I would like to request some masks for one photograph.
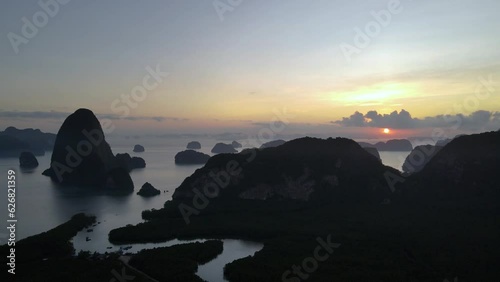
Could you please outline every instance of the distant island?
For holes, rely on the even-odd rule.
[[[21,153],[27,151],[31,151],[31,146],[27,143],[20,140],[14,137],[10,136],[0,136],[0,157],[19,157]],[[44,155],[40,153],[42,152],[38,152],[38,155]]]
[[[236,141],[233,141],[232,144],[233,148],[238,149],[238,148],[242,148],[242,144]]]
[[[55,143],[56,138],[56,134],[50,133],[45,133],[38,129],[26,128],[28,129],[18,129],[12,126],[7,128],[2,132],[0,132],[0,136],[10,136],[18,139],[29,144],[34,150],[43,150],[48,151],[52,150]]]
[[[210,158],[210,156],[206,154],[192,150],[186,150],[181,152],[180,152],[175,155],[175,163],[179,165],[196,164],[205,164]]]
[[[187,149],[196,150],[201,149],[201,145],[200,142],[196,141],[191,141],[193,142],[189,142],[186,147]]]
[[[145,152],[145,150],[144,146],[138,144],[134,146],[133,152]]]
[[[231,153],[237,153],[238,151],[234,148],[232,144],[218,143],[212,148],[211,152],[216,154]]]
[[[29,152],[22,152],[19,157],[19,161],[21,169],[22,168],[33,168],[38,167],[39,164],[38,161],[33,153]]]
[[[389,140],[386,142],[379,142],[375,144],[372,144],[364,142],[359,142],[359,144],[363,147],[371,147],[375,148],[379,151],[410,151],[414,148],[413,147],[410,141],[406,139],[392,139],[394,140]]]
[[[152,185],[148,182],[146,182],[136,194],[145,197],[152,197],[160,194],[161,192],[161,191],[157,189]]]
[[[261,145],[260,149],[271,148],[279,146],[284,144],[287,141],[279,139],[281,140],[276,140],[267,142]]]
[[[139,157],[132,157],[127,153],[123,153],[125,154],[117,154],[116,157],[117,161],[119,162],[120,166],[127,168],[128,171],[132,171],[134,169],[146,168],[146,163],[144,159]]]
[[[57,135],[50,133],[45,133],[37,129],[18,129],[14,127],[9,127],[0,132],[0,157],[19,157],[22,152],[30,152],[37,156],[41,156],[45,154],[45,151],[52,151],[55,141]]]

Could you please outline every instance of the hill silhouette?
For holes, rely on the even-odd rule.
[[[410,141],[406,139],[392,139],[385,142],[378,142],[375,144],[368,143],[364,142],[359,142],[359,144],[363,147],[371,147],[375,148],[379,151],[410,151],[414,148],[413,147]]]
[[[194,196],[193,189],[196,188],[202,191],[206,185],[216,183],[221,187],[219,196],[225,198],[252,199],[261,200],[272,199],[281,200],[285,199],[306,201],[314,199],[320,199],[362,201],[381,201],[391,195],[383,174],[387,171],[398,173],[395,169],[382,165],[380,161],[352,140],[343,138],[330,139],[320,139],[307,137],[287,142],[278,147],[256,150],[245,150],[238,154],[223,154],[212,157],[205,166],[186,179],[174,193],[173,199],[189,198]],[[235,166],[239,167],[232,171],[227,171],[228,166]]]
[[[56,134],[50,133],[45,133],[37,129],[28,128],[26,129],[18,129],[12,126],[6,128],[5,131],[0,132],[0,136],[10,136],[15,138],[29,145],[30,151],[36,155],[43,155],[45,151],[49,151],[53,149],[56,137]]]
[[[461,136],[454,139],[440,150],[420,171],[410,176],[406,182],[400,184],[407,193],[415,193],[444,198],[467,197],[475,195],[482,195],[490,193],[499,193],[500,179],[497,174],[500,170],[500,132],[488,132],[479,134]]]

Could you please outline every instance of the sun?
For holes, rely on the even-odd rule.
[[[383,133],[388,134],[391,132],[389,128],[384,128],[383,131]]]

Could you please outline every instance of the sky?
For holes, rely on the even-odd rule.
[[[332,0],[302,1],[227,0],[115,1],[42,0],[38,1],[7,1],[0,11],[0,130],[8,126],[40,128],[45,131],[56,132],[66,116],[80,108],[89,108],[102,120],[112,124],[112,134],[187,134],[256,133],[270,130],[277,134],[332,136],[344,136],[356,138],[384,138],[383,128],[390,128],[390,137],[429,136],[442,129],[450,135],[500,129],[500,21],[498,0],[402,0],[342,1]]]

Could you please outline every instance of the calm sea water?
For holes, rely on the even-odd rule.
[[[108,242],[108,235],[110,230],[130,224],[136,224],[143,221],[141,217],[141,212],[148,209],[157,208],[162,208],[164,203],[171,198],[174,191],[186,177],[192,174],[201,165],[185,166],[175,166],[174,157],[177,152],[184,150],[188,140],[163,140],[152,142],[137,139],[136,143],[130,140],[128,145],[112,145],[113,153],[129,153],[133,156],[139,156],[145,159],[147,165],[145,169],[133,170],[131,174],[136,192],[147,181],[163,192],[158,197],[144,198],[135,194],[123,196],[115,196],[89,192],[88,190],[75,187],[60,187],[54,184],[50,179],[40,174],[50,165],[51,152],[47,152],[45,156],[37,157],[40,164],[37,168],[30,170],[23,170],[19,168],[19,162],[17,158],[0,158],[0,172],[7,183],[7,170],[12,169],[16,171],[17,185],[16,194],[17,240],[25,238],[48,230],[69,220],[73,214],[82,212],[95,215],[99,224],[92,228],[92,232],[86,229],[77,234],[73,239],[76,251],[107,252],[116,251],[125,246],[115,246]],[[212,282],[224,281],[223,276],[223,269],[224,265],[236,259],[252,255],[263,247],[261,243],[233,240],[223,240],[224,246],[224,252],[213,260],[199,267],[198,275],[205,280]],[[172,240],[167,242],[155,244],[142,244],[126,245],[133,248],[127,251],[134,253],[143,249],[193,242],[187,241]],[[214,139],[202,142],[202,152],[208,153],[216,142]],[[5,208],[2,212],[2,218],[7,219],[7,194],[5,188],[5,193],[1,193],[0,198]],[[134,143],[146,144],[146,153],[132,153]],[[5,244],[6,234],[0,231],[0,244]]]
[[[398,171],[402,171],[402,167],[406,158],[410,153],[410,151],[399,152],[395,152],[383,151],[379,153],[381,158],[384,165],[393,167],[394,168],[400,170]]]
[[[145,182],[149,182],[162,191],[160,196],[149,198],[144,198],[134,194],[123,196],[115,196],[92,193],[87,190],[74,187],[60,187],[54,184],[50,179],[40,174],[50,165],[50,152],[42,157],[38,157],[39,167],[33,170],[20,170],[17,158],[0,159],[0,172],[6,178],[8,169],[14,169],[17,173],[16,209],[18,221],[17,235],[19,239],[48,230],[66,221],[76,213],[83,212],[96,215],[99,221],[107,223],[99,225],[110,229],[130,224],[141,222],[141,211],[153,208],[161,208],[166,200],[170,200],[175,189],[184,179],[201,166],[175,166],[174,161],[175,153],[182,149],[177,146],[160,148],[148,147],[146,152],[139,154],[131,154],[145,158],[148,168],[131,171],[131,176],[137,191]],[[112,152],[117,153],[131,152],[131,147],[115,147]],[[2,202],[6,203],[6,193],[2,193]]]
[[[139,156],[145,159],[147,168],[132,171],[131,175],[137,192],[145,182],[149,182],[162,192],[158,197],[144,198],[134,194],[123,196],[115,196],[92,193],[87,190],[74,187],[60,187],[56,185],[47,177],[40,175],[49,166],[51,153],[47,152],[46,156],[38,157],[39,167],[32,170],[20,170],[17,158],[6,158],[0,159],[0,173],[6,182],[8,169],[16,170],[17,179],[16,202],[16,215],[18,220],[16,232],[18,240],[46,231],[69,220],[73,214],[82,212],[95,215],[99,224],[92,228],[92,232],[83,229],[73,240],[76,251],[83,250],[102,252],[119,250],[120,246],[115,246],[109,243],[108,236],[110,230],[130,224],[142,223],[141,212],[148,209],[157,208],[162,208],[165,201],[170,200],[173,193],[183,180],[201,166],[175,166],[174,157],[177,152],[184,150],[188,140],[174,140],[157,140],[153,142],[148,142],[144,140],[129,140],[125,142],[110,142],[114,153],[129,153],[133,156]],[[223,281],[222,272],[224,265],[236,259],[252,255],[262,248],[262,244],[236,240],[224,240],[224,253],[212,261],[200,267],[198,275],[208,281]],[[384,164],[400,169],[408,152],[379,152]],[[186,243],[187,241],[174,240],[158,244],[139,244],[131,245],[129,252],[136,252],[142,249]],[[202,144],[202,152],[209,153],[216,140],[200,140]],[[134,143],[140,143],[146,146],[146,153],[132,153]],[[7,192],[0,194],[0,201],[7,207]],[[4,244],[6,232],[0,232],[0,244]],[[2,218],[7,219],[6,207],[2,213]]]

